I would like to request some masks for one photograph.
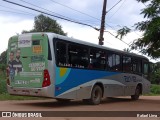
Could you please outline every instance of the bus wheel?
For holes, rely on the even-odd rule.
[[[100,86],[96,85],[93,87],[93,89],[91,94],[91,98],[89,100],[90,104],[96,105],[100,104],[102,96],[102,90]]]
[[[141,87],[139,86],[137,86],[135,92],[135,94],[133,95],[131,95],[131,99],[134,100],[138,100],[141,93]]]

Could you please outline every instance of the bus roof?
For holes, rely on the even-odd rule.
[[[73,42],[86,45],[98,48],[107,50],[120,53],[121,54],[123,54],[131,56],[135,56],[136,57],[145,59],[149,61],[149,59],[148,58],[141,55],[138,55],[134,53],[131,53],[115,49],[103,46],[88,42],[81,40],[77,40],[79,39],[72,38],[65,36],[57,34],[50,32],[35,32],[31,33],[24,33],[27,34],[46,34],[52,41],[53,38],[57,38],[72,42]],[[21,35],[23,35],[22,33]]]

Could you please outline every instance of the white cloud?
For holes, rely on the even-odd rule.
[[[0,27],[1,25],[0,34],[1,32],[0,37],[0,53],[7,49],[8,41],[10,37],[17,34],[17,33],[21,33],[23,29],[24,30],[31,30],[33,26],[33,20],[26,20],[13,22],[11,18],[9,22],[8,18],[0,18]]]

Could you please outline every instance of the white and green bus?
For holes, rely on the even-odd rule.
[[[9,39],[7,56],[8,56],[7,60],[8,65],[7,70],[8,75],[7,84],[8,92],[13,95],[21,95],[34,96],[47,97],[54,98],[60,101],[61,100],[81,99],[87,102],[93,104],[100,104],[102,97],[130,96],[132,99],[137,100],[141,94],[149,93],[150,87],[150,82],[148,81],[149,73],[149,60],[145,57],[131,53],[105,47],[63,36],[52,33],[28,33],[25,34],[14,36]]]

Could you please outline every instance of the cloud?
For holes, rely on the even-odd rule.
[[[33,25],[33,20],[22,20],[14,22],[13,23],[14,19],[12,22],[12,18],[11,20],[12,17],[10,17],[10,21],[9,22],[8,18],[4,18],[0,17],[0,27],[1,25],[0,34],[1,32],[0,37],[0,53],[1,53],[8,48],[7,47],[7,46],[9,38],[14,35],[18,34],[22,32],[22,30],[28,30],[32,29]]]

